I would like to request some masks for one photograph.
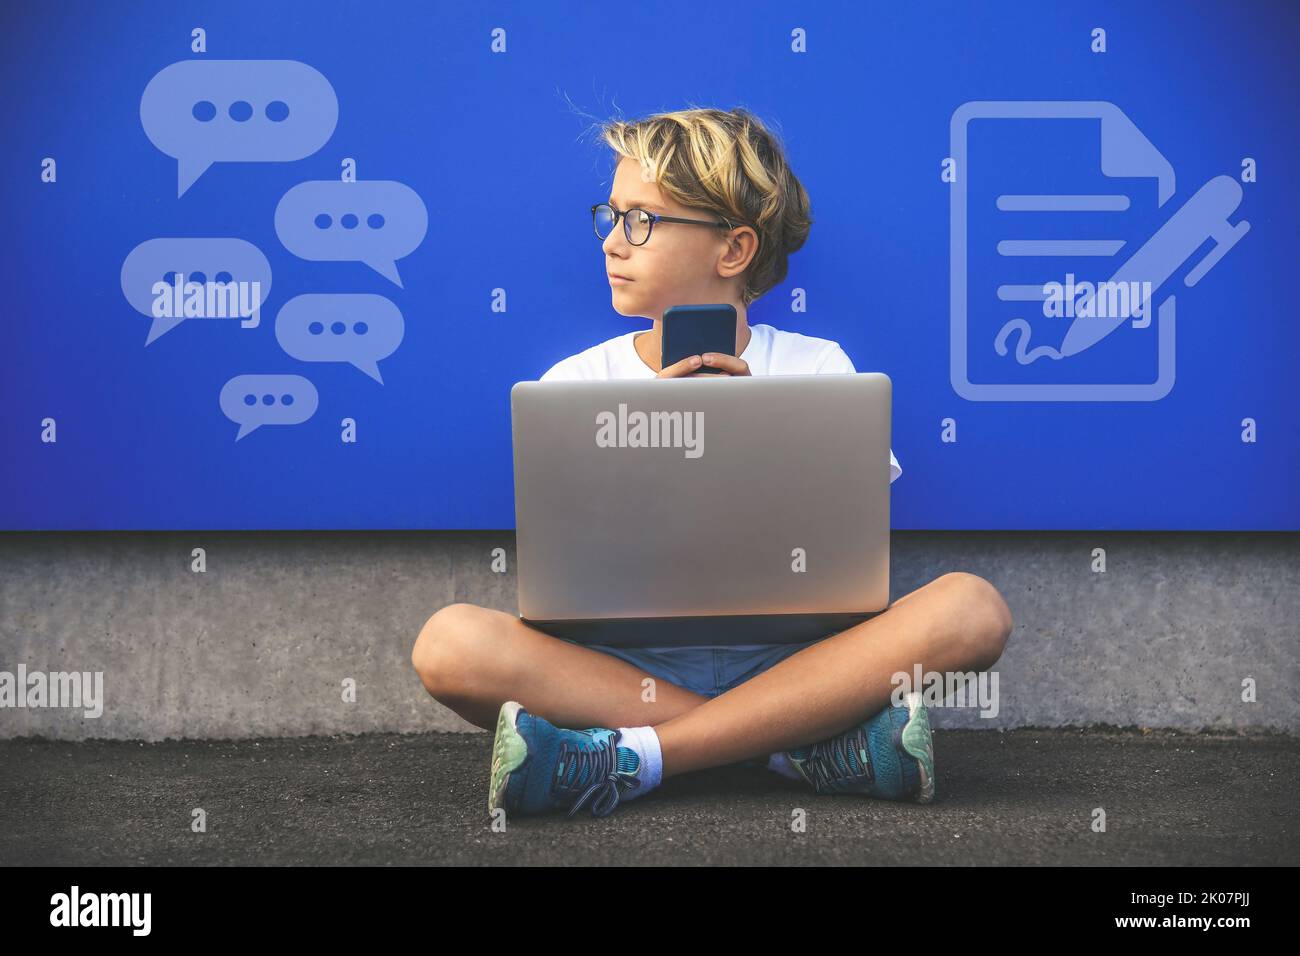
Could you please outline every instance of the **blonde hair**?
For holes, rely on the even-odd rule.
[[[734,225],[750,225],[757,233],[760,245],[744,275],[742,299],[746,306],[782,282],[788,273],[788,256],[804,245],[812,223],[808,194],[788,164],[781,141],[757,117],[741,107],[728,111],[708,108],[693,108],[652,115],[636,121],[611,120],[604,123],[599,134],[618,156],[631,158],[639,164],[646,181],[655,182],[664,195],[685,206],[707,210]]]

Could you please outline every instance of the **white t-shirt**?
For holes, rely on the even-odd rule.
[[[843,349],[834,341],[781,330],[763,323],[750,325],[751,338],[741,356],[753,375],[838,373],[854,373],[856,369]],[[540,381],[655,378],[657,373],[646,364],[636,350],[633,339],[644,330],[633,330],[563,359],[554,365],[541,377]],[[890,483],[898,478],[903,470],[890,450]]]

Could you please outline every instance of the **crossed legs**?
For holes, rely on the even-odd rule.
[[[452,604],[436,612],[421,628],[411,660],[429,694],[476,726],[491,729],[502,702],[513,699],[557,726],[572,728],[654,726],[663,753],[663,777],[758,757],[829,738],[886,707],[894,687],[891,676],[920,664],[923,671],[964,672],[987,670],[999,659],[1013,626],[1011,612],[995,587],[978,575],[952,571],[901,597],[880,614],[786,658],[763,673],[712,699],[657,678],[651,699],[643,699],[643,680],[651,676],[621,659],[547,635],[510,614],[465,603]]]

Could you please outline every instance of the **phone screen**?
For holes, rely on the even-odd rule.
[[[731,304],[677,306],[666,309],[663,320],[661,367],[667,367],[689,356],[713,352],[736,355],[736,310]],[[710,374],[721,374],[720,370],[701,366],[699,371]]]

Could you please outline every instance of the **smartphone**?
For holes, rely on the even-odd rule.
[[[661,368],[665,368],[689,356],[711,352],[736,355],[736,332],[737,316],[735,307],[729,304],[676,305],[665,310],[662,325],[662,339]],[[723,374],[720,369],[701,366],[700,372],[711,374]]]

